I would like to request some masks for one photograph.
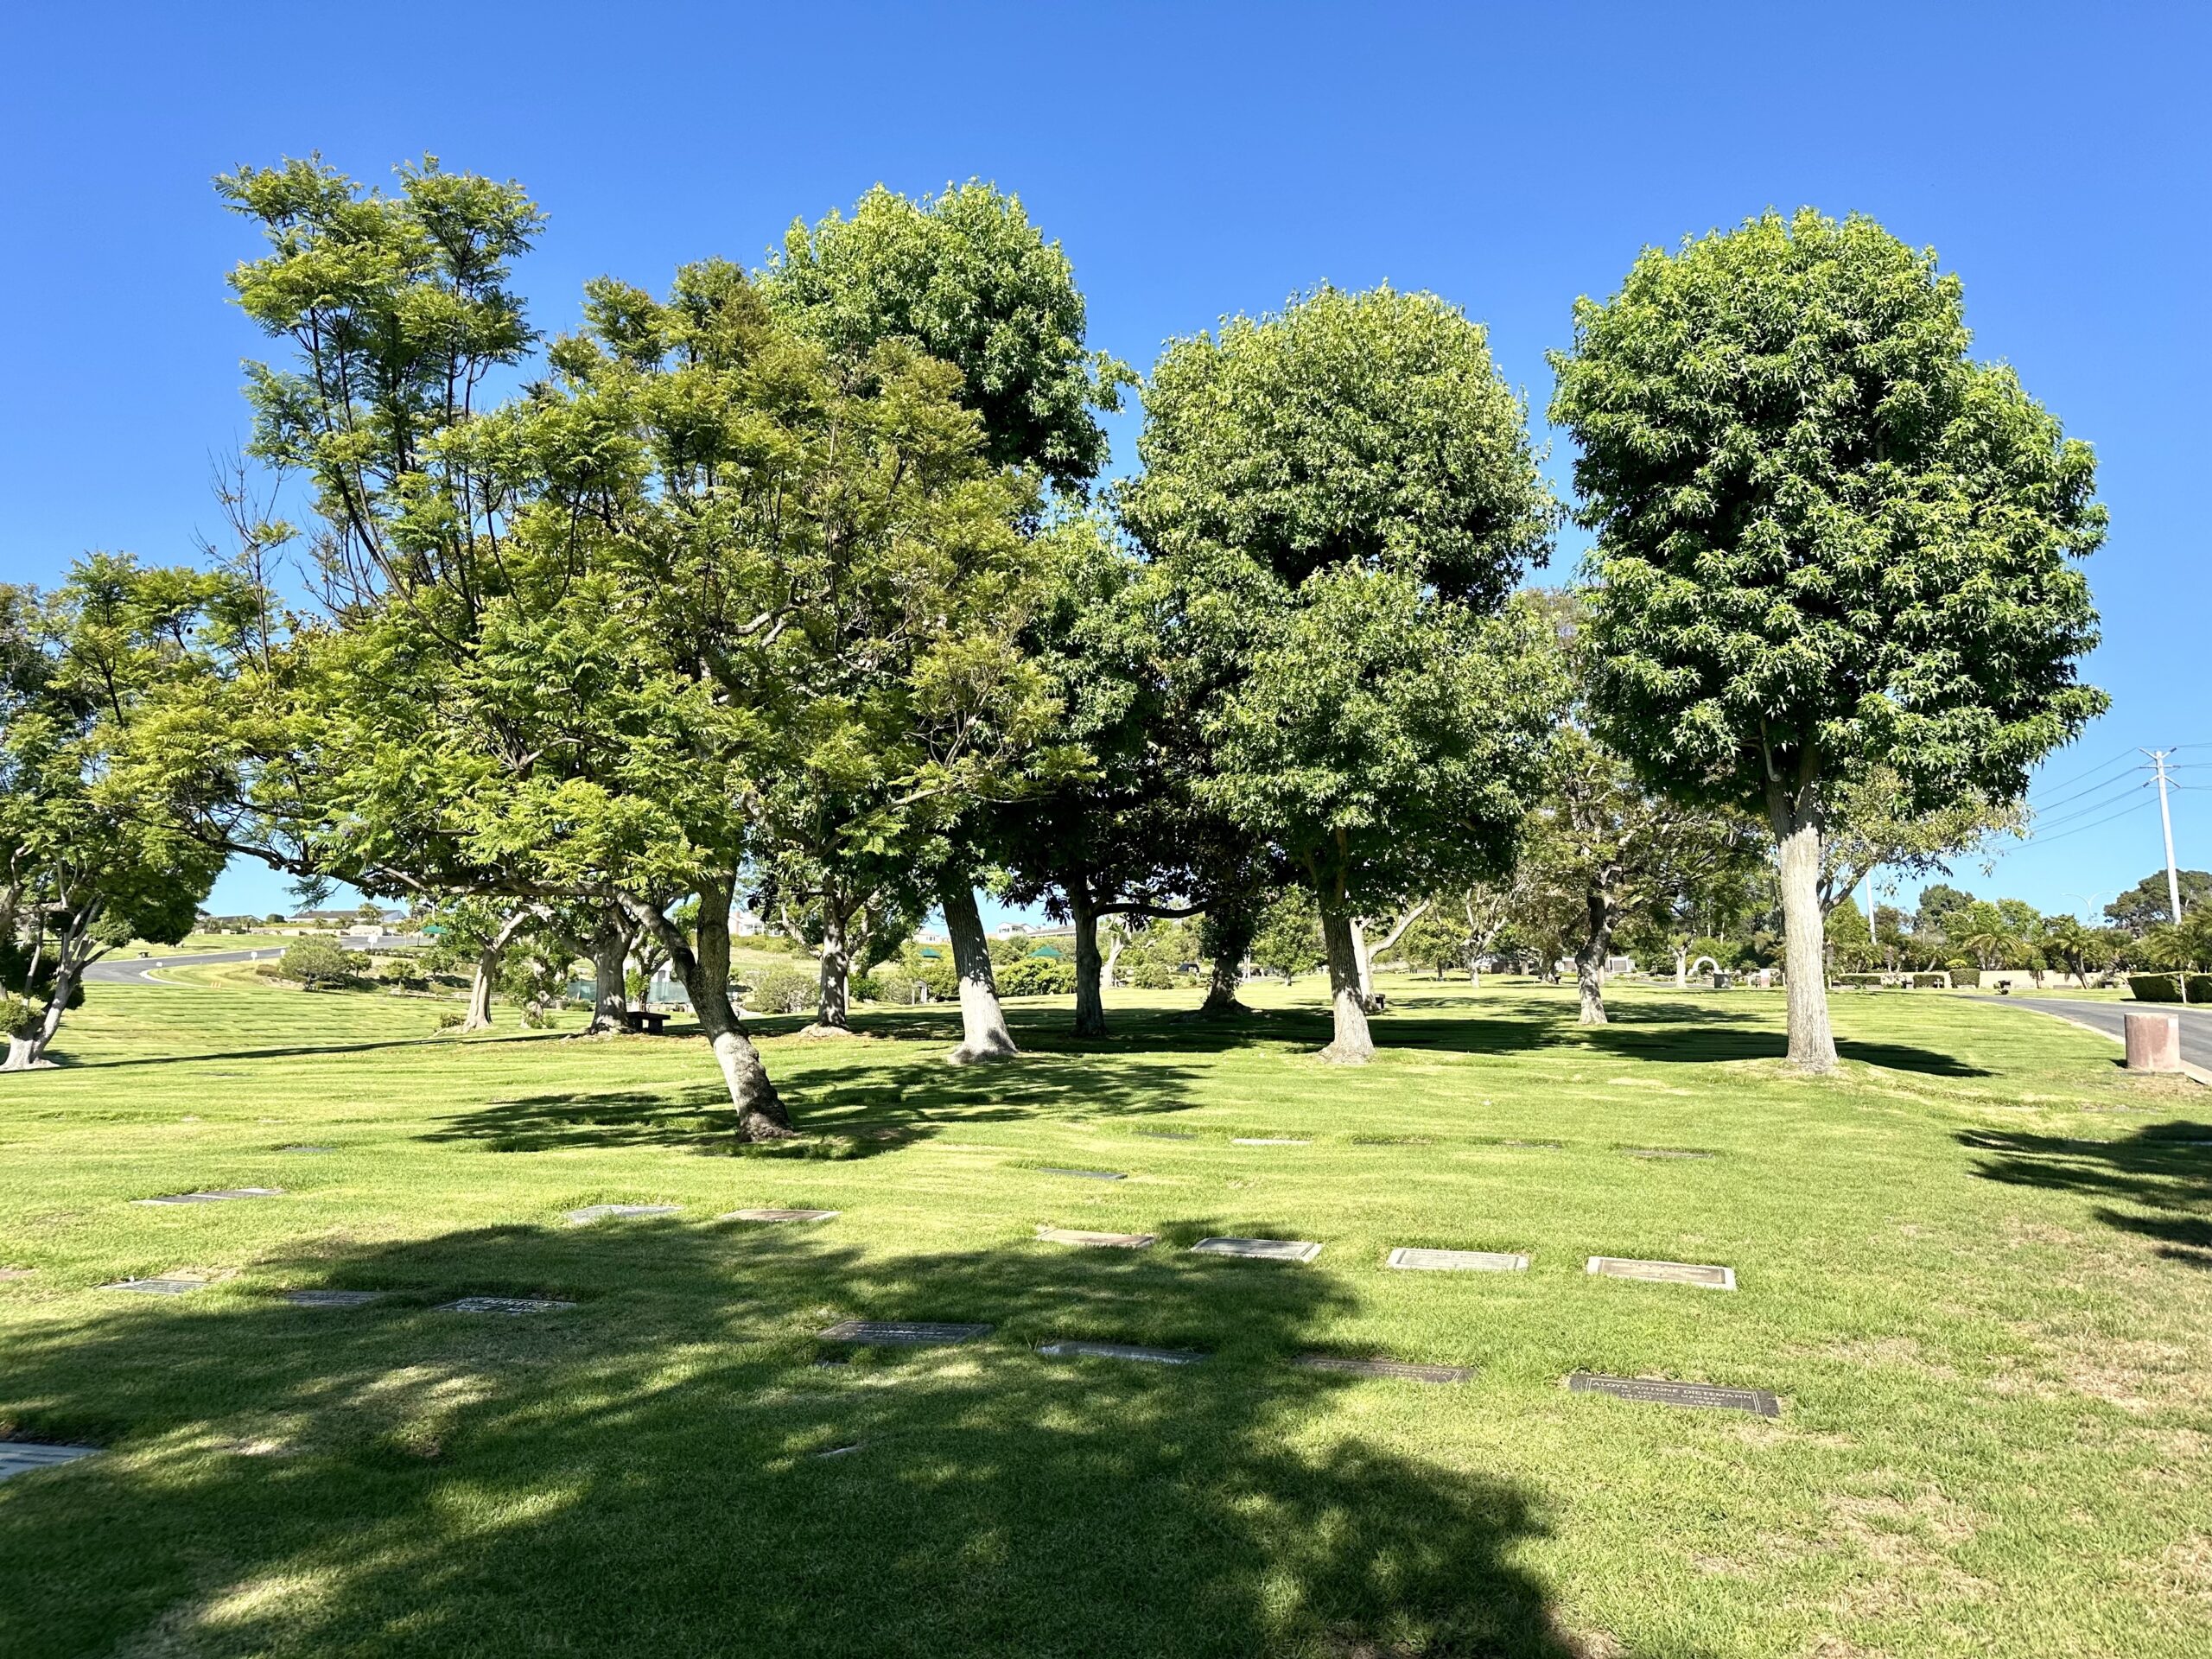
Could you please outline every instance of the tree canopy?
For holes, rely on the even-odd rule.
[[[1323,289],[1272,315],[1173,343],[1154,372],[1140,451],[1146,470],[1120,492],[1124,520],[1172,583],[1179,666],[1205,751],[1192,798],[1268,845],[1317,896],[1328,942],[1337,1027],[1332,1057],[1357,1062],[1371,1052],[1352,931],[1356,919],[1452,880],[1506,868],[1559,688],[1533,611],[1501,608],[1528,563],[1546,556],[1554,509],[1535,462],[1522,406],[1497,375],[1483,328],[1433,295]]]
[[[1611,300],[1577,302],[1573,350],[1557,354],[1553,418],[1576,437],[1580,520],[1596,532],[1590,616],[1599,728],[1659,788],[1767,814],[1781,849],[1789,946],[1792,1060],[1815,1070],[1831,1066],[1815,898],[1821,824],[1834,791],[1878,764],[1895,774],[1904,811],[1915,815],[1971,798],[2001,805],[2022,796],[2030,768],[2106,706],[2075,669],[2098,636],[2086,580],[2072,563],[2096,549],[2105,534],[2091,452],[2024,391],[2010,368],[1971,360],[1960,281],[1862,216],[1834,221],[1806,209],[1643,254]]]

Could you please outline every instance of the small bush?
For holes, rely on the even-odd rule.
[[[819,978],[797,969],[778,967],[758,973],[745,998],[745,1005],[755,1013],[790,1014],[804,1012],[817,1006],[819,995]]]
[[[0,992],[0,1035],[11,1039],[29,1038],[38,1025],[40,1011],[29,1000],[10,992]]]
[[[1076,988],[1076,972],[1072,964],[1052,958],[1032,956],[997,969],[995,976],[1001,994],[1007,996],[1061,995],[1072,994]]]
[[[308,989],[348,983],[361,966],[365,968],[365,958],[357,959],[327,940],[303,938],[286,949],[277,964],[278,975]]]
[[[1178,983],[1177,975],[1168,965],[1162,962],[1146,960],[1135,964],[1126,974],[1127,982],[1135,988],[1147,990],[1161,990],[1172,988]]]
[[[466,1017],[462,1012],[456,1010],[447,1010],[440,1013],[436,1018],[435,1029],[440,1031],[453,1029],[463,1024]]]

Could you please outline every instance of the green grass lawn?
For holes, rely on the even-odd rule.
[[[2126,1077],[2111,1043],[2047,1016],[1931,995],[1836,998],[1846,1067],[1828,1082],[1783,1073],[1778,995],[1621,991],[1612,1027],[1578,1031],[1571,990],[1395,981],[1376,1065],[1341,1072],[1307,1057],[1325,1034],[1313,981],[1229,1030],[1189,1022],[1176,995],[1117,997],[1112,1039],[1075,1046],[1065,1002],[1017,1003],[1018,1065],[948,1070],[954,1015],[939,1008],[864,1016],[874,1040],[764,1043],[811,1138],[774,1152],[734,1151],[704,1046],[667,1038],[431,1039],[432,1004],[251,986],[99,987],[64,1034],[65,1070],[0,1082],[0,1265],[35,1270],[0,1282],[0,1433],[105,1446],[99,1458],[0,1483],[0,1653],[10,1655],[1014,1655],[2202,1656],[2212,1625],[2212,1108],[2190,1084]],[[1772,1388],[1778,1421],[1569,1394],[1577,1370]],[[848,1316],[988,1322],[982,1342],[824,1365],[821,1328]],[[1735,1294],[1589,1276],[1592,1253],[1732,1265]],[[1310,1351],[1475,1366],[1459,1386],[1363,1379],[1290,1366]],[[1529,1252],[1526,1274],[1438,1274],[1387,1269],[1395,1244]],[[1321,1240],[1310,1266],[1214,1260],[1184,1248],[1219,1232]],[[1207,1350],[1191,1369],[1039,1357],[1058,1337]],[[1039,1225],[1160,1234],[1144,1252],[1071,1249],[1035,1241]],[[461,1294],[556,1297],[574,1309],[513,1319],[437,1311]],[[241,1185],[283,1187],[284,1197],[198,1207],[137,1207],[136,1198]],[[188,1269],[219,1281],[176,1299],[99,1290],[105,1281]],[[563,1211],[595,1202],[680,1203],[678,1217],[568,1226]],[[289,1306],[273,1293],[320,1286],[390,1292],[351,1311]],[[765,1205],[837,1209],[824,1224],[752,1227],[715,1216]],[[1051,1166],[1127,1172],[1118,1183],[1052,1175]]]

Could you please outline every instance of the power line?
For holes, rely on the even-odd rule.
[[[2031,807],[2039,811],[2066,804],[2087,796],[2094,795],[2115,786],[2127,784],[2139,768],[2132,769],[2088,785],[2069,795],[2040,803],[2030,802]]]
[[[2033,837],[2028,844],[2044,845],[2095,829],[2139,811],[2151,804],[2151,798],[2145,796],[2106,817],[2066,830],[2057,835],[2047,837]]]
[[[2054,829],[2104,810],[2119,804],[2125,794],[2149,787],[2149,779],[2145,779],[2133,784],[2122,795],[2114,795],[2094,801],[2054,818],[2037,820],[2036,829]]]
[[[2050,786],[2055,788],[2063,788],[2108,769],[2111,766],[2126,759],[2138,751],[2128,747],[2108,760],[2067,779],[2055,781]]]

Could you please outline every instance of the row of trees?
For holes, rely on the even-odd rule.
[[[2067,913],[2045,914],[2016,899],[1983,899],[1942,882],[1924,888],[1914,912],[1878,904],[1871,936],[1865,918],[1853,911],[1834,931],[1837,959],[1852,969],[1920,969],[1959,967],[2061,972],[2084,977],[2126,968],[2155,969],[2196,969],[2212,959],[2212,915],[2202,901],[2212,895],[2212,874],[2182,872],[2184,912],[2178,924],[2171,917],[2165,873],[2160,869],[2104,908],[2108,925],[2096,927]]]
[[[1867,220],[1770,217],[1639,259],[1611,302],[1580,303],[1551,414],[1578,442],[1578,513],[1599,540],[1575,593],[1528,592],[1562,515],[1481,327],[1433,295],[1326,289],[1170,345],[1145,385],[1140,473],[1094,497],[1107,412],[1135,377],[1084,344],[1084,305],[1065,259],[1008,196],[975,184],[916,202],[882,191],[791,237],[767,266],[690,265],[659,295],[607,278],[588,285],[581,331],[542,343],[509,283],[542,220],[520,188],[423,164],[380,194],[310,161],[231,175],[219,188],[268,244],[232,278],[241,305],[283,350],[251,372],[255,458],[306,486],[313,513],[298,529],[227,489],[238,552],[213,574],[88,563],[51,603],[64,615],[99,581],[129,594],[177,589],[143,687],[111,715],[76,777],[88,797],[210,859],[244,850],[302,876],[506,917],[565,917],[609,983],[643,939],[684,984],[748,1138],[788,1134],[790,1116],[728,999],[732,906],[742,896],[818,946],[820,1028],[845,1029],[849,982],[938,910],[950,938],[967,1061],[1012,1055],[976,894],[986,878],[1073,924],[1078,1033],[1101,1033],[1101,926],[1200,917],[1214,1013],[1233,1013],[1236,969],[1298,893],[1317,918],[1330,975],[1337,1061],[1370,1054],[1370,932],[1402,934],[1447,902],[1476,921],[1524,880],[1569,896],[1591,983],[1618,927],[1745,864],[1754,818],[1777,853],[1796,1062],[1833,1065],[1820,968],[1822,912],[1856,858],[1939,852],[2018,799],[2028,768],[2102,706],[2073,673],[2094,621],[2074,558],[2100,538],[2089,456],[2002,371],[1969,359],[1957,283]],[[51,886],[29,912],[41,935],[74,912]],[[70,660],[48,626],[40,663]]]

